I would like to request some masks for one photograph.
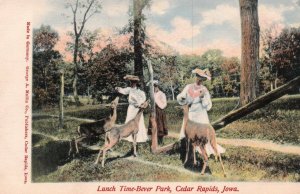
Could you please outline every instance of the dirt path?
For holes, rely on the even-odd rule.
[[[282,144],[282,145],[274,143],[270,141],[266,141],[254,139],[233,139],[217,138],[217,141],[221,144],[237,146],[244,146],[249,147],[262,149],[266,149],[279,152],[291,154],[300,155],[300,146],[291,145],[287,144]]]
[[[269,141],[254,139],[233,139],[217,138],[217,142],[221,144],[227,145],[238,146],[236,147],[242,146],[255,148],[264,149],[280,152],[290,154],[300,155],[300,146],[291,145],[287,144],[282,144],[282,145]],[[179,136],[179,134],[175,133],[169,133],[169,136],[174,138],[178,138]]]
[[[69,119],[85,122],[94,122],[97,121],[93,119],[89,119],[74,117],[68,116],[64,116],[65,119]],[[39,117],[51,117],[56,118],[60,117],[58,115],[54,115],[40,114],[34,114],[33,113],[32,118]]]
[[[64,139],[58,138],[54,136],[42,133],[41,133],[37,131],[33,131],[32,134],[44,136],[44,137],[49,138],[52,140],[57,141],[70,141],[70,139]]]

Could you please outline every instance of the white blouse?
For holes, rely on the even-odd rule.
[[[146,101],[146,97],[144,92],[141,90],[135,87],[136,88],[129,87],[125,87],[127,88],[118,88],[118,92],[125,95],[129,95],[128,98],[128,100],[129,104],[135,106],[133,107],[137,107],[139,106]]]
[[[208,111],[212,108],[212,103],[210,95],[206,87],[202,85],[199,86],[194,83],[192,84],[188,84],[183,90],[177,97],[177,100],[180,105],[188,104],[192,104],[190,108],[189,112],[198,112],[203,110]]]

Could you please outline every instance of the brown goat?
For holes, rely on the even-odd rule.
[[[191,141],[193,147],[193,151],[194,165],[196,165],[196,157],[195,150],[196,146],[199,146],[202,155],[204,159],[203,161],[204,163],[201,172],[202,176],[203,175],[207,166],[208,158],[205,148],[206,143],[210,143],[214,151],[215,158],[216,160],[219,158],[224,174],[225,178],[227,176],[226,175],[221,157],[220,153],[218,153],[217,146],[215,131],[213,127],[209,124],[199,123],[194,122],[188,119],[189,105],[185,105],[183,106],[184,116],[184,128],[185,134],[187,141],[186,150],[187,148],[186,155],[186,156],[184,164],[187,162],[189,150],[189,145]]]
[[[95,121],[96,122],[86,123],[80,124],[77,129],[77,131],[79,135],[79,137],[75,138],[74,142],[75,142],[76,153],[79,153],[78,144],[84,140],[86,138],[89,142],[93,139],[98,139],[100,135],[101,135],[107,132],[106,131],[114,126],[117,118],[117,108],[119,100],[119,97],[116,97],[111,103],[110,108],[111,106],[111,112],[109,116],[105,118]],[[73,148],[71,140],[70,145],[69,156],[72,152]]]
[[[133,140],[134,156],[137,156],[136,149],[136,141],[137,135],[139,128],[139,122],[142,114],[144,110],[148,105],[150,101],[146,101],[138,108],[140,108],[135,118],[129,121],[125,124],[120,126],[116,126],[110,129],[107,134],[105,142],[107,142],[105,144],[100,150],[96,160],[95,163],[96,165],[99,161],[99,159],[102,152],[103,157],[102,158],[102,167],[104,167],[105,159],[106,152],[119,142],[122,138],[125,138],[132,134]]]

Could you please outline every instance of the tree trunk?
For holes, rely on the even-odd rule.
[[[46,73],[46,69],[43,69],[42,73],[43,71],[43,75],[44,87],[44,88],[46,92],[48,91],[47,86],[47,80]]]
[[[151,108],[151,114],[150,119],[152,126],[152,140],[151,149],[152,153],[155,153],[157,149],[158,145],[157,134],[157,127],[156,118],[155,103],[154,94],[153,77],[153,69],[150,60],[147,60],[147,63],[150,76],[150,90]]]
[[[274,86],[275,90],[277,88],[278,78],[278,70],[276,70],[275,79]]]
[[[271,86],[271,91],[275,90],[274,89],[273,85],[273,81],[270,81],[271,85],[270,88]]]
[[[90,85],[88,85],[87,88],[87,92],[88,100],[87,104],[90,104]]]
[[[258,0],[239,0],[240,5],[240,9],[242,40],[241,39],[242,44],[241,47],[242,51],[241,56],[241,78],[240,82],[241,87],[240,92],[240,101],[242,106],[254,100],[258,91],[258,81],[259,59],[259,30],[258,15],[257,8]]]
[[[77,83],[78,77],[77,72],[74,76],[72,88],[73,88],[73,94],[76,105],[79,106],[80,104],[80,103],[77,90]]]
[[[78,107],[80,104],[80,103],[77,90],[78,73],[78,63],[77,59],[78,53],[79,35],[74,35],[76,36],[75,38],[74,51],[73,55],[74,71],[74,76],[72,88],[73,88],[73,94],[75,102],[75,103]]]
[[[236,110],[229,113],[223,117],[212,123],[212,126],[217,130],[251,113],[256,110],[265,106],[271,102],[281,97],[286,94],[291,90],[299,86],[300,82],[300,76],[299,76],[278,88],[258,98],[254,101]],[[180,142],[176,142],[162,147],[156,151],[156,153],[167,152],[173,149],[176,149],[176,147],[179,143]]]
[[[60,103],[59,108],[60,106],[59,111],[59,129],[63,129],[63,122],[64,118],[62,117],[64,117],[63,110],[63,105],[64,89],[64,74],[65,73],[61,72],[61,84],[60,88],[61,86],[60,90],[61,88],[60,93]]]
[[[144,39],[142,36],[142,9],[143,9],[141,0],[133,0],[134,6],[134,74],[140,78],[141,82],[141,88],[143,89],[145,88],[144,84],[143,67],[143,51]]]
[[[172,82],[171,81],[171,85],[172,99],[174,102],[175,98],[174,90]]]

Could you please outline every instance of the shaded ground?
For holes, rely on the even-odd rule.
[[[280,153],[266,150],[243,147],[226,146],[227,152],[222,156],[227,175],[224,179],[220,164],[211,158],[209,162],[209,168],[206,175],[200,176],[201,162],[194,166],[191,163],[187,166],[183,167],[180,153],[176,153],[169,155],[162,154],[154,155],[150,152],[150,147],[148,143],[140,144],[138,150],[139,156],[134,158],[128,153],[131,149],[131,144],[125,141],[121,141],[113,150],[109,155],[104,169],[100,164],[94,165],[97,154],[97,152],[82,150],[82,155],[75,158],[68,158],[68,142],[57,140],[49,140],[50,141],[39,146],[34,146],[33,150],[32,177],[34,182],[62,182],[95,181],[187,181],[293,181],[300,182],[300,156]],[[168,141],[174,141],[174,139],[168,139]],[[200,162],[199,156],[197,156]]]
[[[32,125],[33,129],[32,172],[32,181],[37,182],[59,182],[82,181],[195,181],[287,181],[300,182],[300,157],[297,151],[289,154],[292,149],[272,151],[264,149],[268,143],[271,150],[275,149],[277,145],[279,149],[285,148],[283,144],[289,143],[293,144],[298,148],[300,140],[299,124],[300,112],[300,97],[293,97],[279,99],[265,108],[255,112],[244,118],[229,125],[216,133],[220,142],[227,150],[223,157],[224,164],[228,176],[224,179],[220,165],[211,158],[209,162],[210,168],[205,176],[200,176],[201,160],[197,155],[200,162],[197,166],[189,165],[183,167],[182,156],[179,151],[169,155],[160,154],[156,155],[151,154],[149,143],[139,144],[138,158],[133,158],[126,155],[131,149],[131,144],[122,140],[108,156],[105,168],[93,165],[97,152],[83,150],[82,156],[74,158],[68,158],[69,140],[77,135],[76,129],[79,124],[88,121],[83,119],[99,119],[109,112],[104,106],[92,106],[68,109],[65,114],[69,117],[65,119],[64,130],[58,130],[58,118],[46,116],[55,113],[52,111],[35,113],[40,116],[34,118]],[[219,99],[213,101],[214,107],[210,113],[210,119],[214,120],[232,110],[236,103],[236,99]],[[174,109],[175,103],[169,103],[167,111],[170,135],[179,132],[182,120],[182,113]],[[125,118],[126,106],[120,106],[118,113],[118,123],[122,123]],[[173,142],[178,138],[165,138],[165,144]],[[148,117],[147,112],[144,117],[147,124]],[[245,139],[250,137],[252,140]],[[79,119],[71,117],[79,117]]]

